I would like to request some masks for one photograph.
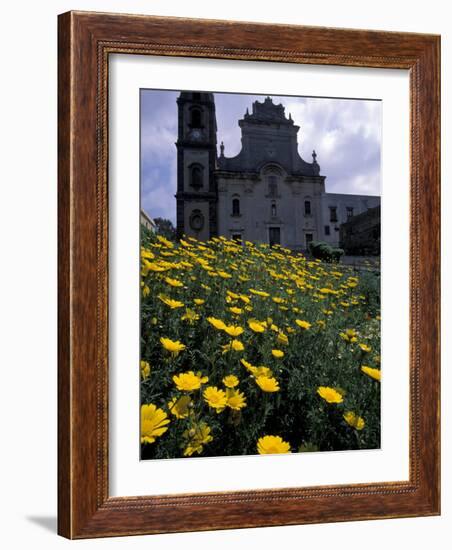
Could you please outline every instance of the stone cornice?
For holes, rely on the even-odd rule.
[[[216,179],[220,178],[227,179],[238,179],[242,180],[261,181],[259,174],[255,172],[240,172],[220,170],[215,170],[214,175]]]
[[[197,200],[204,201],[202,200],[217,201],[217,194],[214,192],[178,192],[175,196],[176,199],[189,200]]]

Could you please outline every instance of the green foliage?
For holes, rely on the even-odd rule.
[[[314,258],[330,263],[334,262],[338,263],[344,254],[344,250],[340,248],[335,248],[325,242],[321,241],[312,241],[309,245],[310,252]]]
[[[145,225],[141,224],[140,229],[140,238],[141,246],[146,247],[150,246],[151,242],[153,242],[153,235],[152,231],[148,229]]]
[[[156,233],[172,241],[176,241],[176,230],[171,220],[163,218],[158,217],[153,219],[156,226]]]
[[[189,242],[187,246],[160,241],[151,232],[142,231],[142,245],[153,256],[142,260],[141,359],[150,363],[150,375],[141,382],[141,403],[155,405],[167,413],[171,421],[167,431],[153,443],[142,445],[142,458],[170,458],[183,456],[189,430],[203,421],[210,427],[213,440],[203,446],[201,456],[218,456],[256,454],[257,440],[266,435],[280,436],[290,444],[292,452],[305,452],[380,448],[380,383],[362,372],[361,365],[379,368],[380,331],[379,312],[380,280],[378,271],[366,272],[358,277],[349,267],[311,261],[277,247],[244,245],[218,240],[207,243]],[[213,386],[226,391],[222,378],[232,374],[239,379],[238,389],[246,397],[246,407],[236,411],[227,407],[218,414],[203,398],[204,387]],[[256,384],[256,378],[241,362],[242,358],[255,366],[268,366],[279,385],[279,391],[267,394]],[[208,321],[209,316],[221,319],[225,324],[243,327],[243,333],[236,338],[243,343],[244,352],[223,350],[232,338],[223,330],[215,329]],[[201,388],[188,392],[178,391],[172,377],[188,370],[210,378]],[[183,395],[191,395],[192,404],[189,417],[178,419],[170,413],[168,402]],[[344,397],[340,403],[328,403],[316,392],[321,385],[334,388]],[[173,356],[162,348],[161,337],[182,342],[187,348]],[[350,411],[363,418],[366,426],[358,431],[344,420],[344,414]],[[258,319],[265,327],[264,333],[255,333],[248,326],[249,319]],[[182,307],[170,307],[160,298],[163,294],[182,304]],[[342,337],[347,329],[356,331],[355,340]],[[197,319],[183,319],[188,309],[194,311]],[[277,358],[271,354],[273,349],[283,350],[285,357]],[[296,319],[307,321],[310,328],[301,329]],[[277,339],[281,332],[288,337],[287,346]],[[252,290],[264,291],[268,296],[253,295]],[[182,282],[182,286],[170,286],[168,280]],[[363,351],[358,344],[365,344],[371,348],[370,352]],[[242,313],[234,314],[230,308],[238,308]],[[203,299],[203,304],[195,304],[194,299]],[[239,295],[247,298],[250,303],[243,302]]]

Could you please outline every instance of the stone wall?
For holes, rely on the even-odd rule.
[[[297,249],[306,249],[306,234],[310,234],[315,241],[321,226],[320,211],[320,198],[324,189],[323,178],[293,177],[280,170],[280,174],[277,178],[277,192],[273,194],[270,190],[267,171],[272,167],[266,166],[259,174],[231,173],[217,173],[219,234],[229,238],[239,234],[243,240],[269,243],[271,228],[279,228],[281,246]],[[233,199],[238,199],[240,203],[240,213],[233,214]],[[311,215],[305,215],[305,200],[311,201]]]
[[[334,246],[339,246],[340,242],[340,228],[341,224],[346,223],[349,218],[347,208],[353,208],[353,217],[367,211],[369,209],[380,205],[380,197],[376,196],[364,195],[325,193],[321,198],[321,209],[322,225],[318,240],[324,241]],[[331,214],[330,207],[335,207],[337,214],[337,222],[331,221]],[[325,229],[328,225],[330,229],[330,235],[327,235]]]

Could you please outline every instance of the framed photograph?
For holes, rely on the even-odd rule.
[[[429,35],[80,12],[59,15],[59,512],[59,534],[79,538],[431,515],[440,514],[439,379],[439,143],[440,37]]]

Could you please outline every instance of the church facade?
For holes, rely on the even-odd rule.
[[[324,241],[338,247],[340,226],[354,216],[380,205],[380,196],[327,193],[325,189],[325,176],[321,174],[315,151],[312,154],[312,162],[305,162],[298,153],[298,132],[300,128],[285,112],[283,104],[274,104],[269,96],[262,102],[256,101],[238,122],[242,134],[240,154],[227,158],[222,141],[219,156],[217,149],[217,128],[213,93],[182,92],[177,100],[178,109],[177,172],[177,231],[179,236],[186,235],[205,240],[215,236],[281,245],[296,250],[306,250],[310,241]]]

